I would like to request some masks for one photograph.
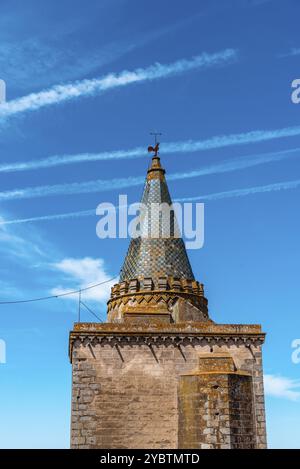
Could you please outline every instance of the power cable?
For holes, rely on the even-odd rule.
[[[57,298],[74,294],[89,290],[90,289],[97,287],[110,282],[115,279],[119,276],[116,276],[112,278],[102,282],[88,286],[84,288],[79,289],[68,292],[55,295],[48,296],[29,299],[22,300],[6,301],[0,301],[0,305],[13,304],[25,303],[34,302],[52,299],[53,298]]]

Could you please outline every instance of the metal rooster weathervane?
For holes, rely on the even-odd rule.
[[[148,152],[154,152],[154,156],[158,156],[159,148],[160,143],[157,140],[157,136],[163,135],[161,134],[163,133],[155,132],[151,132],[150,135],[153,135],[155,139],[155,145],[153,146],[149,146],[148,148]]]

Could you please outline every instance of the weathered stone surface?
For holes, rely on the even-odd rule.
[[[266,444],[265,433],[261,359],[261,345],[263,338],[259,326],[214,325],[187,323],[172,328],[158,327],[160,333],[148,327],[127,328],[123,325],[105,325],[82,324],[76,326],[71,334],[70,356],[73,368],[73,389],[71,435],[71,447],[76,448],[188,448],[264,448]]]
[[[179,422],[178,427],[178,448],[196,448],[200,449],[209,447],[215,449],[227,447],[227,448],[250,449],[255,447],[254,420],[254,412],[252,388],[252,378],[250,373],[237,371],[233,358],[229,353],[200,354],[200,370],[181,376],[179,380],[178,401]]]

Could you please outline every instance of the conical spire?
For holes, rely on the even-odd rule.
[[[113,322],[162,323],[169,324],[174,322],[191,321],[205,321],[209,320],[207,304],[202,284],[195,280],[186,251],[184,243],[177,227],[177,223],[165,177],[165,170],[162,168],[158,154],[159,145],[156,141],[155,148],[149,146],[148,150],[155,153],[148,171],[142,198],[142,212],[139,223],[138,237],[132,237],[129,247],[121,272],[119,282],[112,287],[111,294],[108,304],[108,321]]]
[[[168,213],[169,218],[165,217],[158,213],[159,204],[166,204],[165,207],[171,207],[172,203],[165,177],[165,170],[161,167],[160,159],[156,152],[147,173],[147,177],[141,202],[146,209],[143,217],[141,217],[140,228],[141,236],[131,239],[128,251],[121,272],[120,281],[129,281],[133,279],[148,278],[152,278],[154,282],[161,277],[174,277],[182,279],[194,280],[194,276],[192,271],[183,240],[179,237],[175,236],[177,229],[177,223],[175,215],[172,211]]]

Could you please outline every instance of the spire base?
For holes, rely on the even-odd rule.
[[[111,293],[111,297],[108,303],[108,321],[111,322],[144,321],[149,320],[157,322],[174,323],[185,321],[205,321],[209,320],[207,304],[208,302],[204,295],[203,285],[196,281],[169,277],[149,278],[141,277],[128,281],[124,281],[113,286]]]

